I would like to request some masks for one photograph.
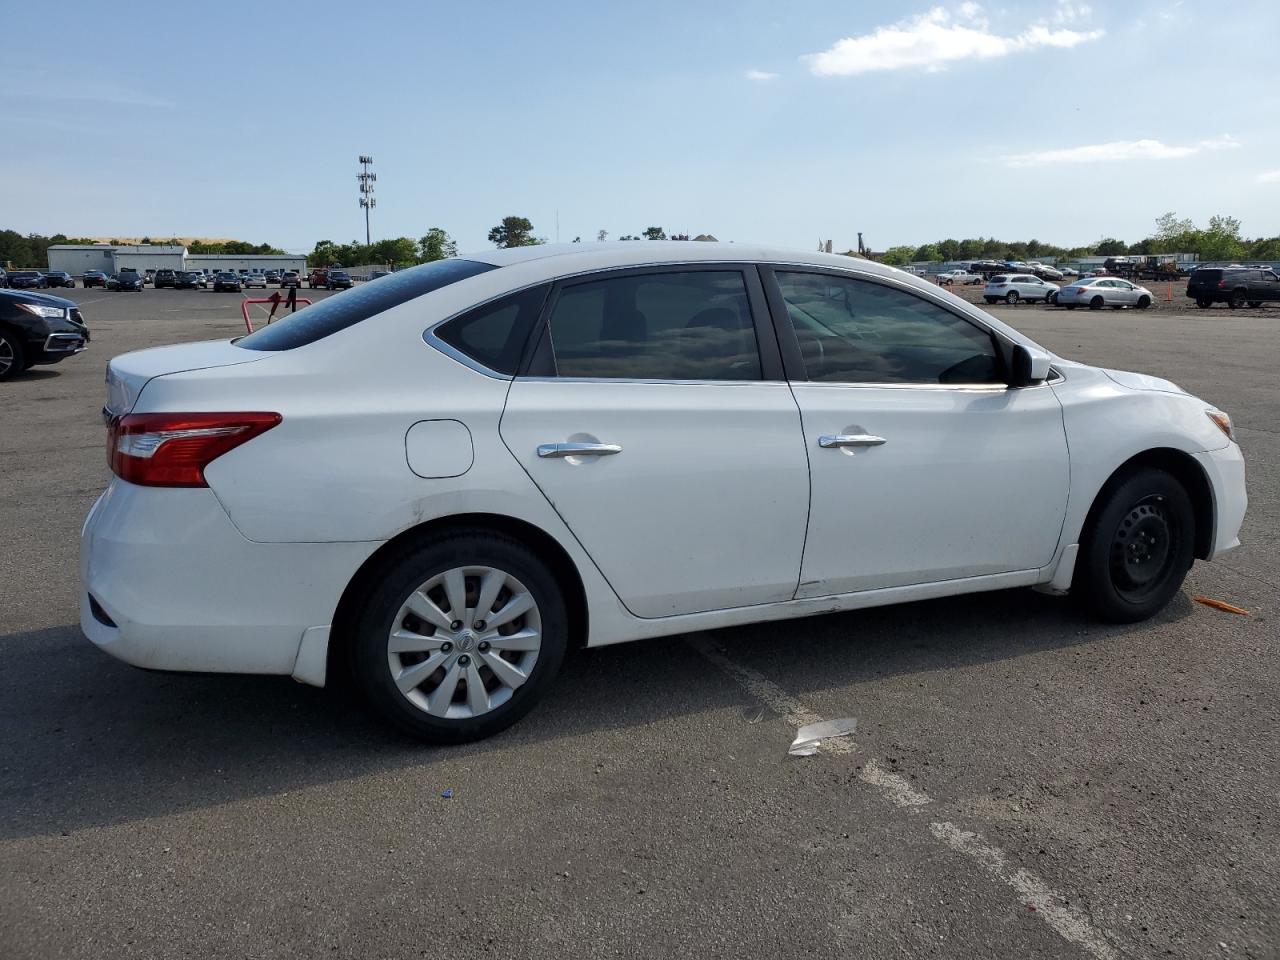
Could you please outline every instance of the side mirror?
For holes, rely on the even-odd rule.
[[[1043,382],[1048,378],[1050,369],[1050,356],[1047,352],[1020,344],[1015,344],[1013,349],[1010,387],[1024,387]]]

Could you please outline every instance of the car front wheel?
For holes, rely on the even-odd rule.
[[[537,703],[559,670],[567,647],[569,617],[558,582],[546,565],[522,543],[494,532],[454,532],[408,547],[386,559],[354,623],[352,668],[356,686],[368,707],[385,721],[413,736],[432,743],[459,743],[485,738],[515,723]]]
[[[1150,298],[1146,296],[1141,296],[1135,305],[1139,309],[1147,309],[1151,304]]]
[[[1082,539],[1071,592],[1084,607],[1100,619],[1116,622],[1134,622],[1147,619],[1164,607],[1180,587],[1192,563],[1195,522],[1190,498],[1181,484],[1166,471],[1144,467],[1121,481],[1107,496]]]
[[[0,329],[0,382],[10,379],[27,368],[24,347],[17,335],[7,330]]]

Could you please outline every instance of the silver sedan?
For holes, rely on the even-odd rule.
[[[1057,303],[1069,309],[1081,306],[1097,309],[1107,306],[1117,309],[1128,306],[1143,310],[1150,306],[1154,298],[1149,289],[1119,278],[1109,277],[1091,277],[1078,280],[1062,287],[1057,298]]]

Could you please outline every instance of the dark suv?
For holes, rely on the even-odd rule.
[[[1280,301],[1280,278],[1274,270],[1267,268],[1241,267],[1208,268],[1202,267],[1193,271],[1189,277],[1186,294],[1195,300],[1198,307],[1207,308],[1216,302],[1223,302],[1233,309],[1247,306],[1256,308],[1269,301]]]
[[[91,336],[76,304],[70,300],[45,294],[15,291],[0,291],[0,381],[8,380],[34,365],[56,363],[85,349]]]
[[[178,274],[174,269],[159,269],[155,272],[153,280],[153,285],[155,289],[166,288],[176,288]]]

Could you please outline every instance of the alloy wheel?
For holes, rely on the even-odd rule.
[[[6,337],[0,337],[0,378],[8,373],[17,361],[16,353],[12,345]]]
[[[450,569],[425,581],[406,598],[395,617],[387,640],[387,660],[393,682],[408,702],[418,709],[440,719],[467,719],[481,716],[507,703],[532,672],[542,646],[542,623],[539,608],[530,590],[511,574],[491,566],[467,566]]]

